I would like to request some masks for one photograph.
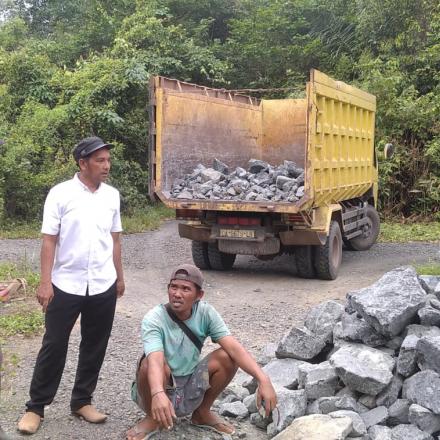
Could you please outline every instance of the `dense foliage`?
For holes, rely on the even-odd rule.
[[[286,88],[283,92],[269,92],[260,96],[294,96],[303,89],[310,68],[317,68],[339,79],[352,83],[376,95],[378,99],[377,128],[377,147],[380,151],[386,141],[396,145],[395,158],[381,165],[381,207],[384,213],[399,215],[440,215],[440,7],[437,0],[308,0],[135,0],[0,0],[0,138],[6,141],[0,148],[0,215],[33,220],[41,215],[42,203],[49,186],[72,175],[75,169],[70,157],[72,146],[82,137],[95,133],[116,144],[112,180],[121,191],[126,212],[145,204],[147,191],[148,83],[150,75],[159,74],[207,85],[234,88]]]

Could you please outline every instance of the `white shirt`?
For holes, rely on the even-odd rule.
[[[45,201],[42,229],[42,234],[58,235],[55,259],[52,274],[52,283],[63,291],[72,294],[85,296],[88,287],[90,295],[95,295],[107,291],[116,280],[116,271],[113,261],[113,240],[110,232],[122,232],[120,213],[120,201],[119,192],[114,188],[102,182],[96,192],[91,192],[79,179],[76,173],[74,178],[54,186],[50,191]]]

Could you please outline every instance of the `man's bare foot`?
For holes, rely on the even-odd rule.
[[[147,416],[134,426],[134,427],[127,431],[126,436],[127,440],[143,440],[149,434],[151,434],[157,431],[159,427],[157,423],[153,419]]]
[[[234,427],[229,424],[216,415],[211,411],[204,412],[196,410],[193,414],[191,419],[191,423],[196,426],[202,428],[214,431],[221,434],[227,434],[231,435],[235,433]]]

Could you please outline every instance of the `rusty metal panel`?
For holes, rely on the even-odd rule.
[[[319,206],[361,196],[377,183],[377,170],[374,158],[374,127],[376,100],[374,96],[341,82],[335,81],[318,71],[312,71],[311,80],[307,87],[308,97],[308,148],[307,152],[308,174],[308,183],[314,190],[314,206]]]
[[[285,160],[290,160],[295,162],[301,167],[305,168],[306,138],[306,123],[307,101],[304,99],[284,99],[280,100],[262,100],[262,159],[276,166],[280,164]]]
[[[169,80],[176,87],[172,88],[156,87],[156,162],[161,165],[156,167],[156,190],[169,190],[175,179],[193,171],[196,165],[200,163],[209,166],[215,157],[223,161],[231,167],[245,166],[251,157],[261,158],[261,107],[258,101],[244,100],[242,96],[234,97],[222,92],[214,93],[211,88],[211,95],[197,86],[193,87],[189,84]]]
[[[296,230],[285,231],[279,233],[281,241],[284,246],[310,245],[324,245],[326,241],[327,236],[326,232],[321,232],[313,230],[307,229],[294,229]]]
[[[197,241],[210,241],[210,228],[200,225],[191,225],[183,223],[179,223],[178,226],[179,237],[186,238]]]

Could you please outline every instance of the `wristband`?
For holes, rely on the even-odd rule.
[[[158,391],[157,391],[151,395],[151,399],[152,398],[156,395],[160,393],[165,392],[164,390],[160,390]]]

